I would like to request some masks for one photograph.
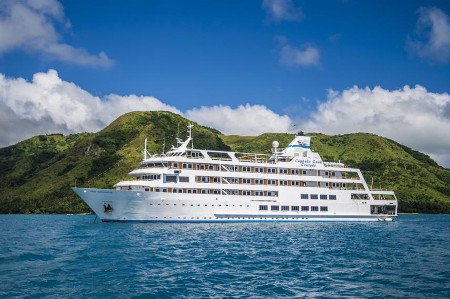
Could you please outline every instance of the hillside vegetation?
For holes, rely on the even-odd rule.
[[[65,136],[58,134],[37,136],[8,147],[0,149],[0,213],[72,213],[89,212],[89,208],[71,191],[70,187],[75,185],[88,187],[111,188],[114,183],[125,178],[127,173],[137,166],[142,156],[144,139],[148,137],[148,150],[152,153],[160,153],[165,139],[166,150],[174,145],[179,127],[181,138],[186,136],[185,129],[190,121],[170,112],[132,112],[122,116],[98,133],[84,133]],[[441,167],[426,155],[388,139],[371,134],[352,134],[331,136],[320,134],[312,134],[312,148],[321,154],[324,160],[345,162],[348,166],[361,168],[369,185],[373,177],[374,188],[393,189],[400,201],[400,212],[450,213],[450,171]],[[292,139],[292,134],[276,134],[268,133],[257,136],[226,136],[215,130],[194,123],[193,135],[195,148],[244,151],[244,152],[269,152],[273,140],[279,141],[281,147],[286,146]]]

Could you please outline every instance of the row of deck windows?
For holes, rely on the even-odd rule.
[[[161,175],[144,175],[140,177],[140,179],[147,180],[156,180],[161,178]]]
[[[301,194],[300,198],[303,199],[309,199],[315,200],[319,199],[319,195],[317,194]],[[335,200],[337,199],[336,195],[331,195],[321,194],[320,197],[321,200],[327,200],[327,199],[331,200]]]
[[[314,211],[319,211],[319,207],[321,212],[325,212],[328,211],[328,206],[301,206],[290,206],[282,205],[281,207],[277,205],[271,205],[270,208],[271,211],[300,211],[301,208],[301,211],[311,211],[316,212]],[[259,210],[262,211],[267,211],[269,210],[269,206],[267,205],[259,205]]]
[[[248,178],[225,177],[211,176],[196,176],[196,182],[201,183],[218,183],[237,184],[260,185],[286,186],[309,187],[322,187],[342,189],[363,189],[363,185],[360,183],[342,183],[310,181],[279,180],[274,179]]]
[[[341,176],[345,177],[350,176],[357,176],[357,174],[353,172],[345,172],[343,173],[331,171],[323,171],[312,169],[306,170],[300,169],[284,168],[272,167],[250,166],[227,165],[225,164],[220,165],[218,164],[194,163],[184,162],[156,162],[150,163],[142,164],[142,167],[152,168],[153,167],[165,167],[182,169],[195,170],[224,171],[238,172],[261,173],[295,175],[323,176],[332,177],[337,177]]]
[[[278,197],[278,191],[249,190],[227,189],[211,189],[177,188],[159,188],[134,186],[133,188],[129,187],[118,187],[117,190],[139,190],[153,192],[181,193],[196,194],[202,194],[231,195],[254,196],[261,196]]]

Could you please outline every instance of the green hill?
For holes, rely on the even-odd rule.
[[[89,212],[88,208],[69,188],[74,185],[90,187],[110,188],[117,181],[126,178],[126,174],[139,163],[144,140],[148,136],[148,150],[152,153],[162,152],[162,144],[166,141],[166,150],[175,144],[175,138],[179,127],[181,131],[180,136],[184,137],[188,120],[169,112],[132,112],[122,116],[98,133],[84,133],[65,136],[58,134],[37,136],[8,147],[0,149],[0,213],[68,213]],[[394,189],[400,201],[400,211],[409,212],[450,213],[450,171],[439,166],[426,155],[399,144],[391,140],[371,134],[359,133],[333,136],[313,134],[312,148],[321,154],[324,160],[335,161],[341,160],[349,166],[361,168],[368,182],[374,181],[374,188]],[[272,140],[279,140],[281,148],[293,139],[291,134],[263,134],[259,136],[223,136],[219,131],[195,124],[193,131],[195,148],[204,148],[253,152],[269,152]]]

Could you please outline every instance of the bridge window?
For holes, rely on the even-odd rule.
[[[309,198],[308,194],[301,194],[301,199],[308,199]]]
[[[336,195],[329,195],[329,200],[336,200]]]
[[[363,200],[367,200],[369,199],[369,195],[367,194],[351,194],[351,199]]]
[[[281,206],[281,210],[284,211],[289,211],[289,206]]]
[[[291,211],[299,211],[299,206],[291,206]]]
[[[316,200],[318,199],[318,195],[316,194],[311,194],[311,199]]]
[[[326,206],[321,206],[320,209],[320,211],[328,211],[328,207]]]
[[[272,211],[279,211],[279,206],[272,205],[271,208]]]
[[[259,205],[259,210],[262,211],[267,211],[268,210],[268,206],[266,205]]]
[[[311,211],[319,211],[319,207],[317,206],[311,206]]]
[[[327,195],[321,194],[320,197],[321,200],[327,200]]]
[[[301,206],[301,211],[309,211],[309,206]]]

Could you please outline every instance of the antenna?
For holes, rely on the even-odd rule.
[[[162,153],[165,154],[165,134],[164,132],[163,143],[163,148]]]
[[[188,138],[192,139],[191,140],[191,148],[193,148],[193,138],[192,131],[193,125],[190,123],[189,122],[188,129]]]
[[[147,158],[147,138],[145,138],[144,145],[144,151],[143,155],[144,154],[143,156],[145,161]]]

